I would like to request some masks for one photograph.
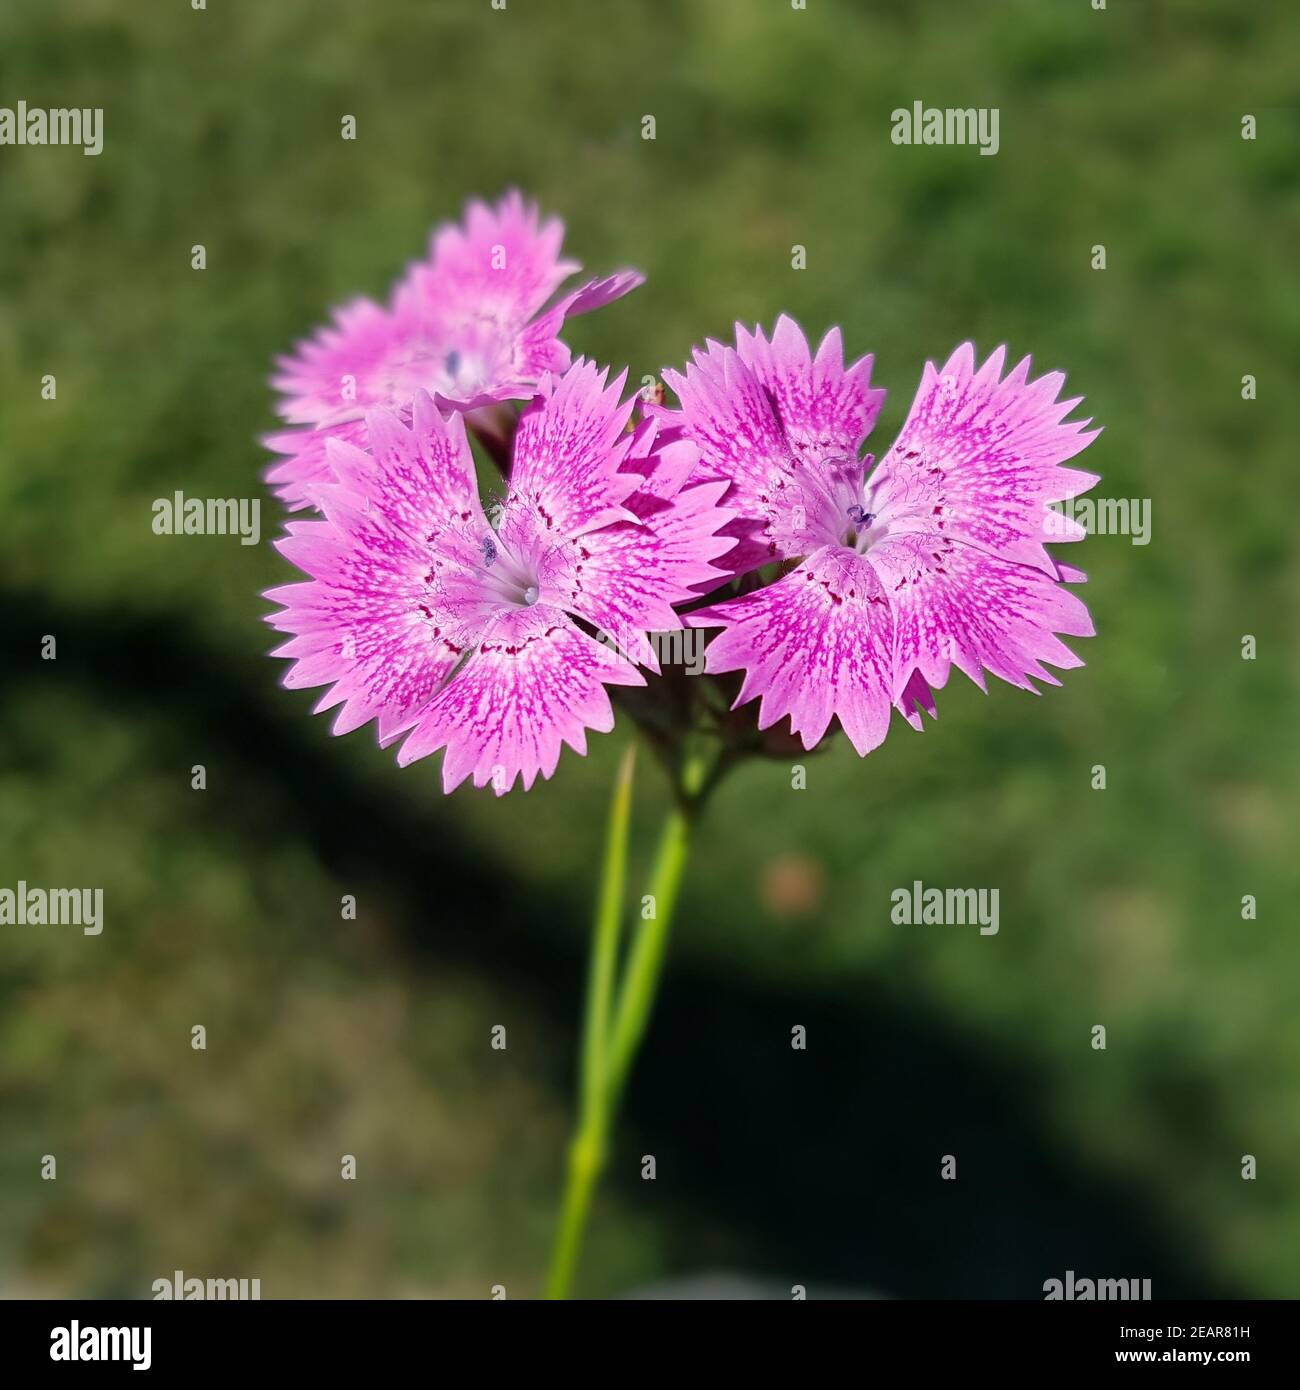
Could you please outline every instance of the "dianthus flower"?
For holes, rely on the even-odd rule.
[[[862,755],[883,742],[895,706],[919,729],[921,707],[934,713],[932,688],[943,687],[953,664],[984,689],[983,669],[1037,694],[1033,679],[1060,684],[1042,663],[1065,669],[1083,664],[1055,635],[1091,636],[1094,627],[1083,603],[1060,584],[1085,578],[1051,559],[1043,541],[1081,539],[1083,530],[1047,504],[1076,496],[1098,481],[1095,475],[1057,466],[1085,448],[1099,432],[1064,420],[1080,400],[1057,400],[1065,376],[1056,372],[1030,382],[1028,357],[1003,378],[1004,348],[977,368],[972,345],[961,345],[940,369],[929,362],[899,438],[875,469],[860,453],[885,394],[870,386],[871,357],[844,368],[840,330],[829,331],[814,357],[799,326],[783,315],[770,338],[737,325],[735,348],[709,342],[683,373],[664,372],[682,407],[665,413],[702,452],[695,476],[728,482],[724,503],[738,514],[728,529],[740,541],[724,563],[737,574],[774,561],[793,567],[763,588],[693,611],[689,623],[723,628],[707,649],[707,672],[745,671],[736,705],[760,696],[759,729],[787,718],[807,749],[817,744],[834,717]]]

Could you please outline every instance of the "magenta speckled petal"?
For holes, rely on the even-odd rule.
[[[698,448],[679,429],[668,426],[657,417],[641,418],[636,425],[620,471],[637,474],[637,491],[628,498],[628,507],[640,517],[666,504],[692,479],[700,481],[696,474],[699,458]]]
[[[829,541],[844,524],[843,507],[860,496],[865,464],[859,457],[861,446],[873,426],[886,392],[869,387],[872,359],[868,355],[845,370],[840,331],[829,332],[814,357],[800,328],[787,316],[780,317],[770,343],[761,329],[751,332],[737,324],[737,348],[711,343],[695,354],[684,375],[668,370],[663,376],[681,400],[680,424],[702,453],[696,477],[726,479],[732,485],[726,501],[743,523],[753,523],[746,537],[752,544],[736,547],[730,558],[731,568],[808,554]]]
[[[277,548],[315,581],[285,586],[267,595],[287,606],[269,619],[274,627],[294,637],[273,654],[296,659],[283,681],[290,688],[332,685],[317,710],[343,704],[332,729],[342,735],[377,717],[381,738],[429,701],[479,635],[472,615],[455,616],[436,605],[425,580],[430,566],[425,551],[403,531],[376,514],[364,516],[342,510],[320,522],[293,522]]]
[[[1065,376],[1056,372],[1029,383],[1029,358],[1022,360],[1003,381],[1000,377],[1006,350],[1000,348],[976,371],[973,345],[963,344],[940,369],[929,362],[902,433],[868,480],[865,508],[891,529],[938,531],[990,553],[1055,574],[1055,564],[1042,542],[1082,539],[1083,529],[1046,508],[1048,503],[1074,497],[1096,484],[1096,475],[1057,466],[1082,451],[1101,431],[1085,429],[1088,421],[1061,423],[1080,400],[1057,400]]]
[[[415,396],[411,423],[407,426],[392,410],[376,409],[366,416],[369,452],[331,439],[325,457],[337,483],[337,495],[346,497],[355,510],[381,507],[386,518],[426,544],[433,544],[436,534],[448,526],[463,526],[480,515],[476,475],[462,416],[443,417],[425,392]],[[325,496],[331,496],[329,489],[317,489]]]
[[[920,673],[914,671],[896,702],[896,706],[916,731],[923,731],[922,712],[927,713],[933,718],[938,718],[938,712],[932,689],[929,684]]]
[[[558,219],[541,220],[536,207],[510,191],[495,208],[470,202],[461,225],[446,224],[433,232],[428,259],[411,264],[386,305],[358,298],[335,312],[331,323],[278,360],[272,384],[283,396],[278,408],[285,421],[311,429],[272,436],[276,451],[292,453],[272,470],[271,481],[288,506],[311,505],[310,488],[322,481],[325,437],[338,436],[359,445],[358,424],[371,409],[388,407],[408,419],[414,394],[424,390],[443,408],[466,410],[510,399],[529,400],[546,374],[566,371],[572,357],[559,336],[566,317],[605,305],[643,282],[638,272],[626,271],[588,282],[547,309],[543,306],[579,265],[559,257],[563,228]]]
[[[625,432],[634,402],[619,403],[626,372],[606,386],[608,372],[580,358],[561,380],[544,382],[537,400],[522,415],[515,435],[510,484],[511,495],[529,508],[540,521],[543,532],[567,538],[618,520],[636,520],[624,504],[637,485],[636,476],[619,471],[632,440]]]
[[[550,313],[558,313],[562,318],[579,316],[608,305],[646,282],[642,272],[629,268],[625,268],[610,275],[591,280],[563,299]]]
[[[490,784],[499,796],[509,790],[518,776],[529,789],[539,773],[548,779],[554,772],[563,743],[585,754],[587,729],[606,732],[613,728],[613,713],[605,685],[643,685],[644,679],[630,663],[580,631],[561,610],[541,605],[502,611],[464,669],[423,711],[397,753],[402,766],[445,747],[443,786],[449,792],[469,776],[477,788]]]
[[[296,429],[265,435],[260,441],[264,446],[285,457],[266,469],[263,476],[283,504],[295,512],[316,505],[313,494],[318,487],[337,481],[325,457],[331,440],[365,448],[369,435],[363,418],[325,430]]]
[[[947,679],[951,662],[984,689],[982,668],[1023,689],[1037,691],[1030,678],[1060,684],[1040,663],[1067,669],[1083,664],[1054,634],[1091,636],[1095,633],[1087,609],[1075,595],[1032,566],[1015,564],[945,538],[903,534],[884,538],[865,557],[878,574],[895,614],[895,685],[900,694],[912,670],[919,671],[930,685],[941,689]]]
[[[541,221],[537,205],[525,202],[518,190],[509,190],[494,209],[478,199],[467,204],[462,224],[443,224],[432,232],[428,258],[412,266],[396,295],[398,304],[411,295],[411,308],[451,319],[491,318],[503,323],[525,322],[539,311],[564,280],[581,268],[578,262],[559,259],[565,228],[557,217]]]
[[[701,478],[724,479],[732,485],[744,514],[762,515],[759,499],[764,497],[773,473],[788,476],[793,464],[770,396],[736,350],[710,341],[704,350],[697,349],[684,375],[665,368],[662,378],[680,397],[682,423],[701,452],[699,471]]]
[[[857,456],[873,427],[887,392],[870,387],[873,358],[869,354],[845,369],[841,331],[835,327],[826,334],[814,359],[802,330],[788,315],[782,315],[777,321],[770,344],[760,327],[751,334],[737,324],[737,351],[770,395],[786,439],[800,463],[811,467],[837,455]]]
[[[761,695],[758,727],[762,730],[788,716],[793,731],[810,750],[822,737],[835,716],[856,749],[863,756],[881,743],[887,732],[893,700],[893,615],[877,576],[865,558],[843,548],[825,547],[807,558],[802,565],[773,584],[744,597],[696,612],[686,620],[693,626],[725,625],[725,631],[709,645],[706,655],[708,672],[746,671],[736,706]]]
[[[359,298],[334,311],[332,323],[297,345],[293,353],[277,359],[277,371],[270,384],[285,397],[277,407],[282,418],[291,423],[315,426],[341,419],[359,419],[367,405],[392,403],[381,390],[372,390],[374,374],[394,348],[402,332],[402,324],[391,312],[371,300]]]
[[[589,622],[634,660],[658,673],[659,665],[645,632],[674,631],[683,625],[670,605],[690,600],[723,582],[726,573],[709,562],[729,550],[734,542],[716,532],[730,514],[717,504],[727,485],[715,481],[686,489],[637,524],[613,524],[581,538],[579,564],[569,573],[565,607]]]

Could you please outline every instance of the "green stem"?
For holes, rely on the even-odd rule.
[[[691,805],[678,805],[670,811],[663,828],[651,888],[654,915],[643,922],[629,956],[620,989],[617,1010],[609,1041],[606,1080],[606,1102],[611,1111],[615,1108],[645,1032],[662,971],[668,936],[689,851],[694,815]]]
[[[626,750],[618,771],[611,807],[591,954],[581,1070],[583,1117],[589,1117],[598,1107],[604,1069],[604,1050],[619,946],[629,832],[632,788],[636,757],[635,742]]]
[[[669,932],[689,851],[691,832],[701,797],[708,785],[709,767],[702,759],[689,760],[682,769],[676,801],[664,824],[650,887],[654,914],[644,921],[626,962],[615,997],[613,991],[625,870],[631,773],[631,758],[625,760],[614,795],[593,940],[583,1043],[580,1120],[569,1151],[566,1187],[546,1289],[547,1298],[566,1299],[573,1283],[593,1196],[605,1163],[608,1138],[627,1078],[643,1039],[662,972]]]
[[[594,1187],[604,1163],[605,1122],[602,1103],[606,1039],[618,954],[636,745],[631,745],[623,757],[617,776],[611,806],[592,940],[580,1072],[580,1122],[570,1147],[565,1195],[546,1290],[548,1298],[565,1298],[572,1283]]]
[[[559,1226],[546,1286],[546,1298],[551,1299],[567,1299],[573,1282],[592,1197],[605,1160],[605,1133],[603,1128],[584,1124],[575,1136],[570,1148],[567,1180]]]

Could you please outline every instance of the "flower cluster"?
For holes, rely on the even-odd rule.
[[[494,208],[472,202],[462,225],[437,228],[426,259],[410,267],[386,305],[357,300],[277,366],[281,415],[293,428],[266,441],[284,457],[267,475],[287,507],[319,513],[291,520],[278,547],[308,578],[272,591],[290,688],[329,686],[317,709],[337,707],[336,734],[372,721],[403,765],[443,749],[443,785],[491,785],[498,794],[553,774],[563,743],[583,753],[587,731],[613,728],[610,688],[652,685],[626,707],[653,725],[655,689],[667,686],[651,637],[676,631],[709,639],[683,727],[696,727],[724,691],[735,709],[759,701],[751,733],[784,726],[811,750],[836,721],[861,755],[881,744],[895,709],[918,730],[954,664],[983,689],[986,671],[1030,691],[1081,661],[1059,638],[1093,634],[1087,609],[1067,587],[1086,577],[1050,556],[1044,543],[1079,540],[1084,532],[1049,507],[1090,489],[1096,475],[1061,467],[1099,433],[1075,420],[1059,372],[1030,381],[1028,357],[1007,371],[1003,348],[981,363],[965,343],[940,368],[928,362],[901,434],[877,464],[864,450],[886,392],[871,385],[871,356],[845,366],[841,330],[829,331],[814,352],[795,321],[782,315],[770,335],[737,325],[732,346],[709,341],[682,370],[662,373],[678,400],[624,398],[625,379],[571,355],[559,336],[567,317],[610,303],[643,280],[627,270],[554,298],[577,265],[560,258],[563,227],[511,192]],[[500,494],[484,508],[470,436],[502,467]]]

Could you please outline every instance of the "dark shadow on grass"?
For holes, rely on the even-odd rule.
[[[1151,1221],[1143,1195],[1095,1178],[1048,1130],[1040,1103],[1049,1079],[972,1045],[926,1008],[886,1001],[868,978],[847,978],[834,996],[704,974],[678,961],[627,1101],[627,1132],[658,1161],[655,1201],[667,1220],[666,1247],[683,1274],[700,1269],[696,1216],[729,1231],[753,1272],[789,1284],[850,1286],[906,1297],[1038,1297],[1050,1277],[1151,1278],[1156,1297],[1231,1297],[1203,1254]],[[567,1100],[584,964],[548,927],[559,912],[587,911],[587,883],[564,902],[511,892],[499,869],[464,841],[447,818],[416,819],[349,775],[344,760],[321,757],[295,699],[285,698],[283,718],[266,701],[275,667],[234,667],[194,646],[190,632],[121,615],[58,610],[36,591],[6,591],[0,621],[10,680],[51,680],[45,663],[14,664],[14,652],[34,653],[41,633],[59,634],[58,680],[83,685],[106,707],[158,719],[159,739],[201,740],[239,770],[240,792],[211,798],[210,813],[251,838],[291,823],[341,879],[378,879],[398,905],[413,951],[464,965],[499,987],[526,996],[549,1015],[565,1047],[549,1080]],[[637,1163],[619,1164],[626,1200],[646,1201]],[[789,1031],[796,1022],[808,1029],[808,1050],[792,1051]],[[947,1153],[957,1157],[957,1181],[941,1181],[939,1164]],[[1200,1127],[1212,1128],[1215,1096],[1209,1084]],[[432,900],[440,905],[435,927],[421,907]]]
[[[972,1044],[927,1008],[885,1001],[867,978],[846,977],[836,995],[786,989],[779,983],[738,986],[682,970],[673,975],[631,1099],[638,1148],[620,1166],[634,1174],[639,1153],[656,1154],[658,1196],[744,1231],[760,1232],[749,1267],[787,1288],[801,1282],[815,1298],[818,1282],[904,1297],[1043,1298],[1043,1282],[1052,1277],[1150,1278],[1155,1298],[1242,1296],[1225,1287],[1190,1243],[1156,1227],[1142,1194],[1100,1180],[1046,1128],[1041,1104],[1052,1082],[1021,1063]],[[693,1269],[689,1219],[670,1223],[674,1266]],[[790,1029],[797,1023],[807,1028],[807,1051],[792,1050]],[[944,1155],[956,1158],[956,1179],[940,1178]]]

